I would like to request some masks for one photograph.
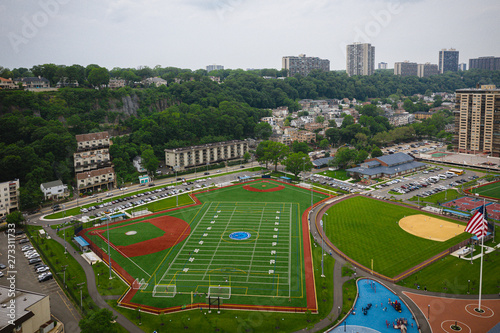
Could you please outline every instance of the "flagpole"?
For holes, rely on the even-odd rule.
[[[482,280],[483,262],[483,251],[484,237],[485,237],[484,235],[481,239],[481,258],[480,273],[479,292],[479,302],[478,311],[481,312],[482,312],[481,307],[481,302],[482,284]]]

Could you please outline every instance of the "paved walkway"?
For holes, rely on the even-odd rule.
[[[114,316],[117,316],[116,321],[122,326],[129,332],[135,333],[139,333],[144,332],[140,329],[123,315],[118,312],[112,308],[98,292],[96,285],[95,276],[92,267],[76,252],[70,247],[68,252],[82,267],[85,273],[87,283],[86,283],[89,294],[93,300],[99,308],[106,308],[112,311]],[[58,242],[64,246],[64,239],[58,236],[55,230],[49,227],[46,227],[45,230],[51,238]]]

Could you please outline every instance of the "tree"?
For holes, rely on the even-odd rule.
[[[363,149],[362,149],[358,151],[356,158],[356,163],[361,163],[367,159],[369,154],[368,153],[368,152]]]
[[[141,156],[142,162],[143,167],[147,170],[148,174],[152,177],[154,177],[155,173],[158,168],[159,164],[157,157],[156,157],[152,148],[147,149],[142,152]]]
[[[293,141],[292,144],[292,151],[296,153],[298,152],[302,152],[306,154],[310,152],[310,149],[306,142]]]
[[[20,227],[22,224],[22,223],[24,220],[23,214],[19,211],[15,211],[7,215],[6,220],[7,223],[16,225],[16,227]]]
[[[326,139],[324,139],[320,141],[318,145],[321,149],[327,149],[329,145],[329,141]]]
[[[243,157],[244,163],[247,163],[248,161],[249,159],[250,161],[251,155],[248,151],[244,153]]]
[[[315,122],[318,123],[323,123],[324,121],[324,116],[318,116],[315,118]]]
[[[257,139],[261,139],[268,140],[269,138],[272,134],[272,129],[271,125],[265,122],[261,122],[257,124],[254,129],[255,136]]]
[[[303,171],[309,171],[314,167],[308,155],[302,152],[298,152],[296,153],[290,153],[284,161],[285,167],[286,165],[286,170],[294,174],[295,178],[297,178],[298,174]]]
[[[375,147],[372,151],[371,153],[371,157],[373,158],[381,156],[383,156],[383,153],[379,147]]]
[[[345,169],[348,166],[356,159],[357,155],[357,154],[356,150],[347,148],[348,147],[345,147],[338,149],[335,155],[332,163],[337,167],[341,169]]]
[[[265,140],[267,141],[263,141],[257,146],[256,153],[257,160],[261,163],[265,163],[267,169],[268,165],[268,164],[271,160],[271,158],[269,152],[269,146],[272,142],[273,141]]]
[[[268,152],[269,160],[275,167],[275,173],[277,170],[277,164],[284,160],[284,158],[288,155],[289,151],[289,147],[284,144],[277,142],[271,141],[271,142],[268,147]]]
[[[116,326],[113,322],[116,318],[110,310],[103,308],[96,311],[90,313],[90,315],[81,319],[79,323],[80,328],[82,333],[113,333],[117,332]]]
[[[329,128],[325,131],[325,135],[331,144],[334,146],[339,142],[341,135],[341,133],[339,129],[337,128]]]
[[[98,67],[100,68],[92,68],[89,73],[87,79],[89,83],[95,87],[99,88],[104,85],[108,85],[110,78],[109,72],[106,68],[102,67]]]

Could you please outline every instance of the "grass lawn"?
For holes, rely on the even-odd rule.
[[[120,296],[128,289],[128,285],[126,285],[112,270],[112,280],[109,279],[109,267],[102,262],[93,265],[92,267],[94,271],[97,287],[99,294],[104,295],[113,295]]]
[[[438,242],[411,235],[399,227],[398,221],[406,216],[417,214],[432,215],[421,211],[369,198],[359,196],[342,201],[328,210],[329,215],[322,217],[326,227],[326,233],[331,242],[335,245],[349,257],[366,267],[371,267],[372,258],[374,271],[389,277],[393,277],[411,268],[429,258],[468,238],[469,234],[462,233],[445,242]]]
[[[346,180],[350,178],[345,170],[341,169],[335,171],[331,171],[329,170],[319,173],[319,174],[327,176],[333,178],[341,180]]]
[[[479,294],[479,288],[480,259],[474,260],[472,265],[469,260],[459,259],[453,256],[449,255],[416,273],[408,278],[401,281],[397,284],[416,289],[418,284],[422,290],[425,285],[428,291],[455,294],[467,294],[468,290],[472,294]],[[482,294],[498,294],[500,291],[500,249],[485,255],[483,265],[483,277]],[[474,255],[480,254],[479,249],[475,247]],[[492,245],[491,240],[484,245]],[[500,228],[498,226],[496,232],[500,232]],[[468,280],[471,281],[469,290]]]

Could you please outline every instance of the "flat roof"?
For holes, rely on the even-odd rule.
[[[75,238],[74,236],[74,239],[79,245],[83,247],[85,246],[89,246],[89,244],[84,238],[80,236],[76,236]]]
[[[0,304],[2,305],[6,303],[7,307],[0,306],[0,331],[2,331],[10,326],[10,327],[14,328],[14,326],[9,324],[10,317],[8,316],[10,313],[9,305],[11,300],[15,300],[15,317],[14,321],[18,324],[23,322],[34,316],[33,315],[32,311],[26,309],[29,307],[44,299],[47,295],[40,294],[32,292],[19,289],[15,289],[15,294],[13,295],[9,292],[9,288],[3,287],[5,286],[0,286]]]

